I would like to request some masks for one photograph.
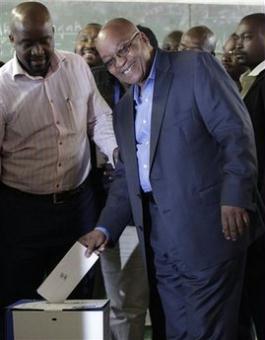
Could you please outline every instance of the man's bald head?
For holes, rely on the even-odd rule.
[[[133,84],[137,83],[142,85],[148,75],[150,68],[154,51],[147,36],[142,32],[130,21],[124,18],[115,18],[106,23],[99,32],[96,42],[96,47],[102,59],[109,71],[123,83]]]
[[[32,25],[32,23],[41,24],[39,23],[44,23],[52,26],[52,22],[50,14],[47,8],[42,4],[38,2],[23,2],[16,6],[11,12],[11,15],[10,30],[12,34],[17,28],[21,28],[23,25],[23,28],[27,29],[29,25]]]
[[[216,46],[216,38],[214,33],[206,26],[194,26],[187,31],[183,34],[181,39],[180,46],[179,50],[188,50],[203,51],[208,52],[212,54],[214,54],[214,53]]]
[[[118,35],[118,33],[125,32],[131,33],[139,29],[130,21],[124,18],[116,18],[107,22],[101,29],[99,33],[98,38],[99,43],[104,40],[105,40],[108,33],[111,32]]]
[[[54,32],[49,11],[44,5],[38,2],[25,2],[18,5],[12,10],[11,15],[10,33],[9,38],[14,47],[18,61],[22,67],[31,75],[36,76],[45,76],[47,73],[50,65],[50,61],[54,51]]]

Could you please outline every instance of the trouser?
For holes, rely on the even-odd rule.
[[[160,335],[160,339],[175,340],[179,340],[183,339],[188,340],[196,339],[209,340],[235,340],[236,338],[238,323],[238,313],[242,287],[244,267],[245,267],[245,254],[241,254],[241,256],[203,270],[190,270],[180,257],[176,248],[171,254],[166,247],[166,243],[161,242],[161,239],[167,239],[160,233],[165,233],[164,223],[160,215],[158,208],[153,199],[149,198],[145,205],[145,234],[147,254],[147,259],[150,279],[151,290],[156,296],[157,292],[162,306],[162,311],[158,309],[159,313],[157,317],[154,332],[165,329],[166,335]],[[165,321],[165,325],[163,325],[163,316]]]
[[[115,247],[110,249],[106,249],[102,254],[100,258],[107,296],[110,300],[110,306],[111,308],[110,315],[111,340],[144,340],[144,331],[146,311],[148,307],[148,291],[147,280],[141,252],[140,250],[136,228],[132,226],[127,226]]]
[[[94,204],[94,196],[88,179],[86,185],[79,191],[72,195],[68,195],[60,197],[60,202],[55,203],[52,195],[44,195],[44,196],[28,194],[5,186],[1,184],[0,189],[0,209],[1,213],[0,228],[0,269],[1,273],[0,288],[1,330],[3,330],[4,317],[3,319],[4,307],[20,299],[26,299],[39,298],[36,290],[43,280],[46,274],[50,272],[72,245],[80,236],[94,227],[97,217],[97,213]],[[89,297],[90,288],[83,283],[89,279],[86,277],[73,294],[72,297]]]
[[[253,330],[254,327],[257,336],[257,340],[265,340],[265,234],[263,236],[257,239],[249,248],[247,252],[247,257],[243,290],[240,308],[239,321],[239,333],[238,340],[254,340],[255,336]]]

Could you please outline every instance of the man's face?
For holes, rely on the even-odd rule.
[[[151,63],[151,53],[152,49],[146,37],[143,33],[133,29],[113,30],[109,27],[99,34],[99,38],[97,41],[97,48],[102,60],[109,71],[111,73],[123,83],[132,84],[143,84],[148,75]]]
[[[235,52],[236,40],[231,38],[231,39],[228,40],[223,47],[223,54],[221,60],[222,63],[228,73],[232,72],[234,68],[237,64],[237,60],[235,56]]]
[[[235,53],[236,43],[236,37],[232,37],[227,40],[223,47],[223,54],[221,58],[221,61],[223,65],[226,70],[234,80],[238,80],[241,74],[245,72],[247,68],[245,66],[238,63]]]
[[[19,22],[20,23],[16,23],[15,27],[9,37],[12,44],[13,44],[18,60],[23,68],[32,76],[44,76],[47,74],[50,64],[50,60],[54,52],[54,31],[52,26],[50,22],[30,24],[25,25]]]
[[[96,49],[95,44],[95,40],[98,34],[99,30],[99,28],[94,26],[88,26],[88,27],[82,30],[79,34],[76,41],[75,52],[84,58],[86,62],[89,66],[93,66],[100,65],[102,62],[100,57]]]
[[[246,21],[241,22],[238,27],[236,33],[238,37],[236,46],[236,50],[235,52],[238,63],[245,65],[251,68],[253,68],[265,59],[265,30],[259,25],[253,21]]]

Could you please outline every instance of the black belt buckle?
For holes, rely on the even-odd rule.
[[[62,193],[53,193],[53,204],[60,204],[64,203],[65,199],[64,201]]]

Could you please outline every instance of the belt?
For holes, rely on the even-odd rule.
[[[19,196],[22,196],[26,198],[38,199],[40,200],[47,201],[54,204],[61,204],[71,199],[76,195],[82,192],[88,185],[88,180],[87,178],[84,182],[77,187],[73,189],[56,193],[46,194],[35,194],[21,191],[12,187],[5,185],[4,183],[0,183],[2,189],[7,190],[5,191],[11,192]]]
[[[53,193],[49,195],[46,195],[52,197],[52,200],[53,204],[60,204],[65,202],[69,200],[74,196],[77,194],[82,192],[85,188],[87,184],[87,181],[85,181],[77,187],[71,190],[63,191],[64,192]]]

